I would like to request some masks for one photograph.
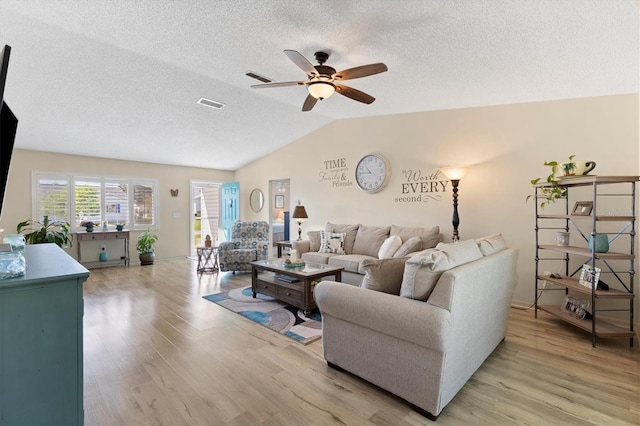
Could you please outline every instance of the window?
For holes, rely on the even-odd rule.
[[[42,220],[44,215],[49,215],[51,220],[60,220],[69,222],[73,228],[80,228],[83,221],[90,221],[100,224],[107,223],[112,229],[115,224],[126,224],[129,229],[145,229],[149,227],[157,227],[157,183],[152,180],[146,180],[119,178],[55,175],[36,173],[33,180],[35,188],[34,216]]]

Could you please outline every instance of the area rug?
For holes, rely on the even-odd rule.
[[[203,298],[226,308],[270,329],[295,340],[305,345],[321,338],[322,332],[321,316],[317,310],[312,311],[310,317],[304,315],[303,310],[279,301],[274,298],[258,293],[256,298],[252,298],[252,291],[250,286],[224,292],[203,296]]]

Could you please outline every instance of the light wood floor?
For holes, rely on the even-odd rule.
[[[86,425],[132,425],[153,424],[176,425],[301,425],[433,424],[403,401],[356,377],[330,369],[323,360],[321,340],[304,346],[254,323],[202,298],[206,294],[250,283],[250,275],[226,273],[196,276],[194,260],[157,261],[155,265],[94,269],[85,287],[84,348],[84,404]],[[620,425],[640,423],[640,351],[628,347],[628,339],[601,340],[597,348],[592,348],[588,335],[542,315],[535,321],[532,311],[513,310],[506,339],[441,414],[436,425],[499,424],[555,425],[568,424]]]

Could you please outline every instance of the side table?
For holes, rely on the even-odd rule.
[[[219,246],[210,247],[206,247],[202,246],[197,248],[197,254],[198,258],[197,273],[211,273],[215,272],[219,270],[218,255]]]
[[[282,251],[284,247],[291,248],[292,246],[292,242],[287,240],[283,240],[285,241],[280,241],[276,242],[277,248],[277,257],[280,258],[282,257]]]

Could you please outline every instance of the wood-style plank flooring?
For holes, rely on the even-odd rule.
[[[91,425],[378,425],[433,424],[400,399],[354,376],[329,369],[323,359],[321,340],[305,346],[269,330],[202,298],[206,294],[250,284],[250,275],[228,273],[196,275],[196,261],[180,260],[156,261],[155,265],[93,269],[85,287],[84,345],[84,397],[85,423]],[[630,349],[627,339],[600,340],[597,348],[592,348],[589,335],[542,314],[535,321],[533,311],[512,310],[507,338],[444,410],[435,425],[499,424],[554,425],[640,425],[640,353],[637,347]]]

